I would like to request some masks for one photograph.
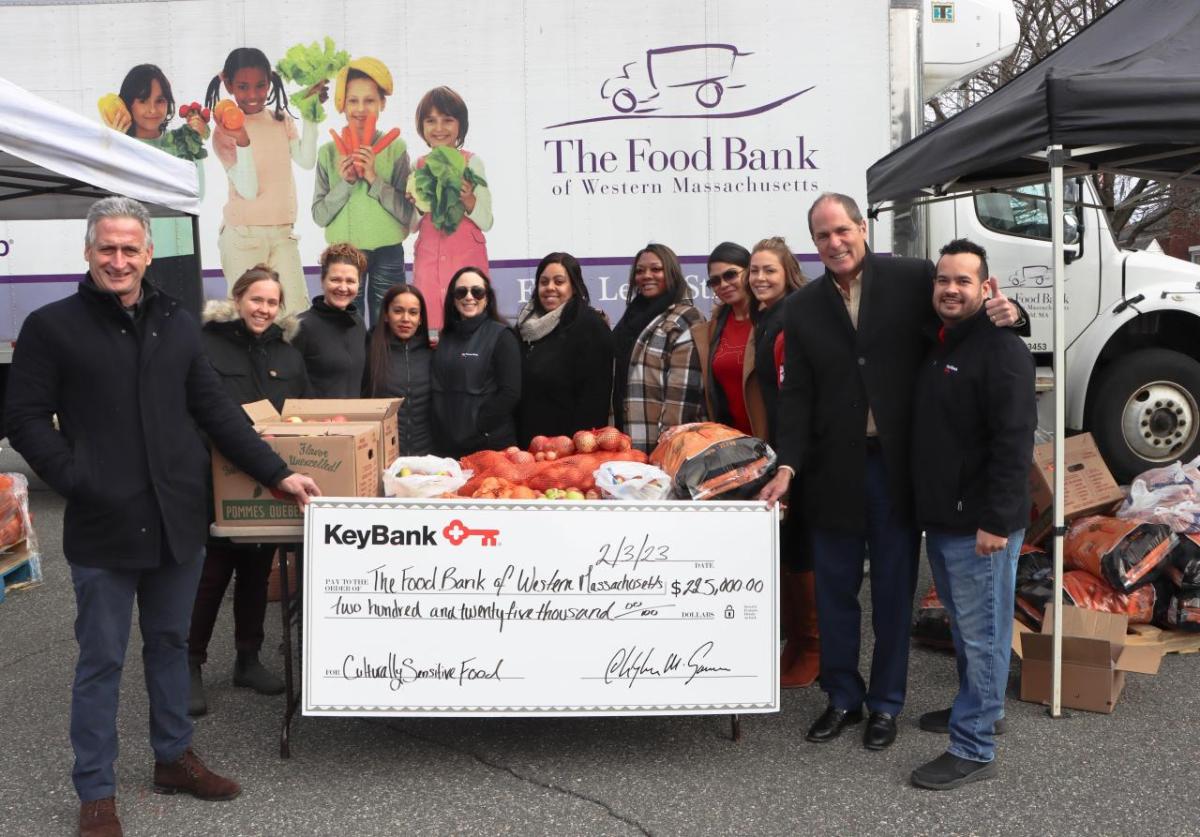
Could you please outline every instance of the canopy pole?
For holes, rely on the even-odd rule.
[[[1048,146],[1047,155],[1050,166],[1050,216],[1054,277],[1053,312],[1054,434],[1053,486],[1054,582],[1053,586],[1052,683],[1050,715],[1054,718],[1062,718],[1062,602],[1065,529],[1065,354],[1066,338],[1065,315],[1064,198],[1063,167],[1069,155],[1060,144]]]

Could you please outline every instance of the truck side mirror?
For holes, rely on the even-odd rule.
[[[1064,212],[1063,221],[1064,261],[1069,264],[1080,257],[1083,251],[1082,232],[1082,225],[1074,212]]]

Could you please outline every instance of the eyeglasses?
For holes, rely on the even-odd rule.
[[[707,281],[708,288],[715,288],[723,282],[730,283],[734,282],[741,276],[743,272],[741,268],[734,267],[726,270],[722,273],[717,275],[710,275]]]
[[[482,286],[456,286],[453,297],[457,300],[464,300],[469,293],[475,300],[481,300],[485,298],[487,294],[486,288]]]

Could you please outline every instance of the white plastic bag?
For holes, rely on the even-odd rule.
[[[385,496],[419,498],[431,498],[456,491],[472,477],[473,471],[463,471],[455,459],[430,456],[400,457],[388,466],[383,475]]]
[[[1115,515],[1119,518],[1135,520],[1141,522],[1166,524],[1176,533],[1200,532],[1200,497],[1190,482],[1175,483],[1163,482],[1153,489],[1140,477],[1133,481],[1127,498]],[[1164,472],[1168,469],[1157,469]]]
[[[670,496],[672,480],[667,473],[652,465],[626,461],[611,461],[603,464],[592,473],[597,486],[603,497],[620,500],[661,500]]]

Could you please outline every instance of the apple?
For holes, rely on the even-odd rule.
[[[546,456],[545,452],[539,451],[534,454],[534,458],[536,462],[540,462],[545,460]]]
[[[572,488],[565,491],[565,498],[569,500],[585,500],[585,494],[576,488]]]
[[[549,440],[545,435],[539,435],[532,437],[529,448],[529,452],[536,454],[544,450]]]
[[[399,477],[408,477],[412,475],[412,469],[408,467],[402,467],[399,471]]]
[[[544,452],[544,459],[547,461],[552,461],[557,459],[558,453],[554,450],[549,450]]]

